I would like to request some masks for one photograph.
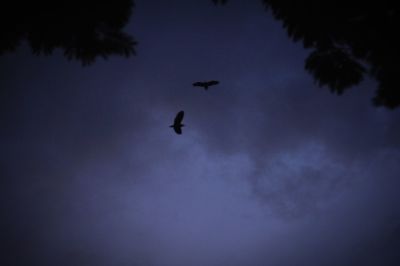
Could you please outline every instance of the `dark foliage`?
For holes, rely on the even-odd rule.
[[[367,73],[378,81],[378,87],[377,92],[373,100],[376,105],[382,105],[392,109],[400,105],[400,93],[398,77],[400,76],[400,68],[398,68],[400,43],[397,32],[400,19],[399,8],[395,1],[327,1],[309,0],[301,1],[279,0],[263,0],[266,7],[271,10],[275,18],[282,21],[290,37],[295,41],[302,41],[304,47],[314,49],[306,61],[306,68],[314,77],[320,86],[328,85],[331,90],[339,94],[351,86],[359,83]],[[361,65],[365,65],[366,69]]]
[[[281,20],[289,35],[295,41],[301,41],[305,47],[313,50],[307,59],[305,66],[320,86],[328,86],[332,92],[340,94],[352,86],[358,84],[368,75],[378,81],[378,88],[373,101],[376,105],[394,108],[400,106],[400,92],[397,79],[400,74],[398,66],[400,41],[396,34],[400,19],[399,9],[396,1],[366,1],[346,0],[330,1],[308,0],[302,1],[280,0],[262,0],[266,7],[271,10],[276,19]],[[1,2],[0,11],[0,54],[15,50],[22,41],[27,41],[34,54],[51,54],[56,48],[60,48],[68,59],[77,59],[85,65],[92,63],[99,56],[105,58],[111,55],[129,56],[135,53],[134,47],[137,42],[122,30],[129,20],[133,6],[133,0],[96,1],[92,0],[81,1],[75,0],[46,1],[42,0],[32,1],[7,1]],[[225,4],[228,0],[211,0],[216,4]]]
[[[363,78],[365,70],[358,62],[351,60],[347,54],[343,50],[335,48],[329,48],[331,49],[320,50],[316,50],[310,54],[306,61],[305,67],[315,78],[320,86],[328,85],[332,92],[339,94],[342,94],[344,90],[351,86],[359,83]]]
[[[282,0],[263,0],[265,7],[272,12],[276,19],[281,20],[290,37],[295,41],[301,41],[305,47],[313,50],[306,60],[305,68],[313,75],[319,86],[327,85],[333,93],[341,94],[345,90],[360,83],[367,74],[378,81],[378,88],[372,102],[378,106],[385,106],[392,109],[400,106],[400,91],[398,77],[400,77],[400,68],[397,66],[400,60],[399,50],[400,40],[397,35],[398,25],[400,25],[400,11],[397,2],[388,0],[376,1],[341,0],[335,1],[306,0],[302,1]]]
[[[22,41],[26,40],[34,53],[47,55],[52,53],[54,49],[61,48],[68,59],[77,59],[85,65],[93,62],[99,56],[106,58],[111,55],[118,55],[129,56],[133,54],[135,42],[132,37],[122,31],[130,18],[133,5],[133,0],[95,1],[91,0],[47,1],[41,0],[27,1],[5,1],[1,2],[0,25],[1,40],[0,45],[0,55],[6,52],[14,51]]]
[[[225,3],[229,0],[211,0],[213,1],[215,5],[222,4],[222,5],[227,4]]]

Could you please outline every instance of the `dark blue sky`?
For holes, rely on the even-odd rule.
[[[100,60],[86,68],[75,62],[68,62],[58,51],[52,57],[34,57],[24,44],[16,53],[0,57],[0,124],[0,215],[1,265],[91,265],[117,266],[146,265],[165,266],[172,265],[277,265],[399,265],[400,231],[399,180],[400,166],[400,111],[372,107],[371,100],[376,84],[369,80],[337,97],[324,88],[318,88],[304,69],[304,60],[309,52],[290,40],[279,22],[275,21],[259,1],[232,1],[226,6],[215,6],[209,1],[138,1],[127,30],[138,42],[137,55],[128,59],[113,57],[106,61]],[[183,135],[178,136],[168,127],[179,110],[185,110]],[[193,81],[219,79],[220,84],[205,91],[192,85]]]

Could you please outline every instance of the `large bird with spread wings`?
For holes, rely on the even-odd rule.
[[[183,128],[184,124],[182,124],[182,121],[184,116],[184,111],[179,111],[181,112],[178,112],[174,120],[174,124],[169,126],[172,127],[177,134],[182,134],[182,126]]]
[[[197,82],[193,83],[193,86],[203,87],[206,91],[208,88],[208,87],[219,84],[219,81],[213,80],[209,81],[201,82]]]

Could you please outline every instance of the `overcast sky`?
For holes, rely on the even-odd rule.
[[[304,69],[304,60],[309,52],[290,40],[282,27],[258,1],[232,1],[226,6],[215,6],[209,1],[137,1],[127,30],[138,42],[137,55],[128,59],[115,57],[84,68],[76,61],[68,62],[59,51],[50,57],[35,57],[24,44],[17,53],[0,56],[0,228],[0,264],[10,266],[30,265],[89,266],[187,266],[264,265],[279,266],[302,265],[399,265],[400,259],[400,174],[400,109],[392,111],[372,106],[371,101],[376,85],[371,79],[337,97],[326,88],[318,88]],[[180,109],[185,111],[183,134],[177,136],[169,126]],[[194,81],[217,79],[221,82],[207,91],[191,86]]]

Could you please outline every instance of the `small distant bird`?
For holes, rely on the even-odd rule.
[[[182,130],[181,128],[185,125],[181,123],[183,122],[182,121],[184,116],[184,111],[179,111],[181,112],[178,112],[174,120],[174,124],[169,126],[172,127],[177,134],[182,134]]]
[[[213,80],[211,81],[201,82],[197,82],[193,83],[193,86],[205,87],[204,88],[206,91],[210,85],[211,86],[219,84],[219,81]]]

